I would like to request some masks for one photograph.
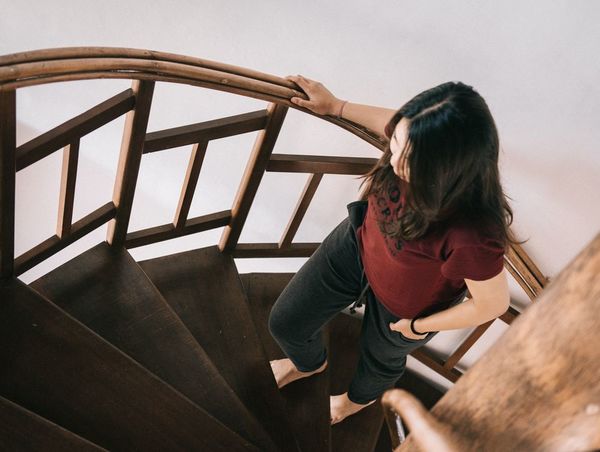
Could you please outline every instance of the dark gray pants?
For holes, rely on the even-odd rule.
[[[437,332],[431,332],[421,340],[410,339],[389,328],[389,322],[397,322],[400,318],[389,312],[375,297],[366,279],[357,245],[356,230],[363,221],[367,207],[367,201],[358,200],[347,204],[349,215],[333,229],[307,261],[292,278],[273,305],[269,319],[269,331],[283,351],[300,371],[308,372],[318,368],[327,360],[327,351],[323,343],[321,331],[324,325],[353,302],[364,292],[365,306],[360,339],[360,358],[348,392],[349,400],[359,404],[365,404],[378,398],[403,375],[406,365],[406,357],[410,352],[430,341]],[[463,301],[464,294],[453,303]]]

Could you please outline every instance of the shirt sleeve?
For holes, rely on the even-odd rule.
[[[448,279],[470,279],[479,281],[489,279],[499,274],[503,268],[504,264],[504,249],[498,241],[490,240],[485,243],[476,244],[457,247],[450,252],[446,260],[441,267],[441,272],[444,277]]]

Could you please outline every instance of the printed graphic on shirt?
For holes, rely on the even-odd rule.
[[[401,191],[399,185],[393,184],[387,189],[387,193],[383,193],[379,192],[374,194],[375,199],[374,208],[376,218],[388,249],[394,257],[403,249],[403,240],[399,238],[395,239],[383,232],[391,233],[393,229],[391,225],[398,222],[403,204],[401,197]]]

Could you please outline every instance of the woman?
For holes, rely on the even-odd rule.
[[[335,116],[359,124],[388,138],[383,154],[373,169],[363,176],[367,185],[360,200],[348,204],[349,215],[326,238],[290,281],[273,306],[269,319],[270,332],[288,358],[270,362],[279,388],[327,368],[327,352],[321,337],[321,328],[354,300],[352,311],[366,298],[360,342],[360,358],[348,392],[330,397],[331,423],[335,423],[373,403],[400,378],[405,369],[407,354],[428,342],[438,331],[476,326],[498,317],[508,309],[510,301],[507,279],[503,264],[505,250],[509,243],[518,243],[509,229],[513,215],[500,184],[498,168],[499,141],[495,123],[483,98],[471,87],[460,82],[447,82],[418,94],[397,111],[339,100],[321,83],[299,76],[287,76],[306,93],[310,100],[294,97],[291,101],[318,114]],[[468,288],[471,298],[463,302]]]

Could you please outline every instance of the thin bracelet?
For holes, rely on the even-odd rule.
[[[344,100],[346,101],[343,101],[341,106],[340,109],[338,116],[337,114],[337,119],[342,119],[343,110],[345,105],[348,101],[349,100]]]
[[[410,328],[413,333],[417,335],[422,335],[430,333],[428,332],[417,332],[414,327],[414,323],[417,319],[417,317],[416,317],[412,319],[410,323]]]

